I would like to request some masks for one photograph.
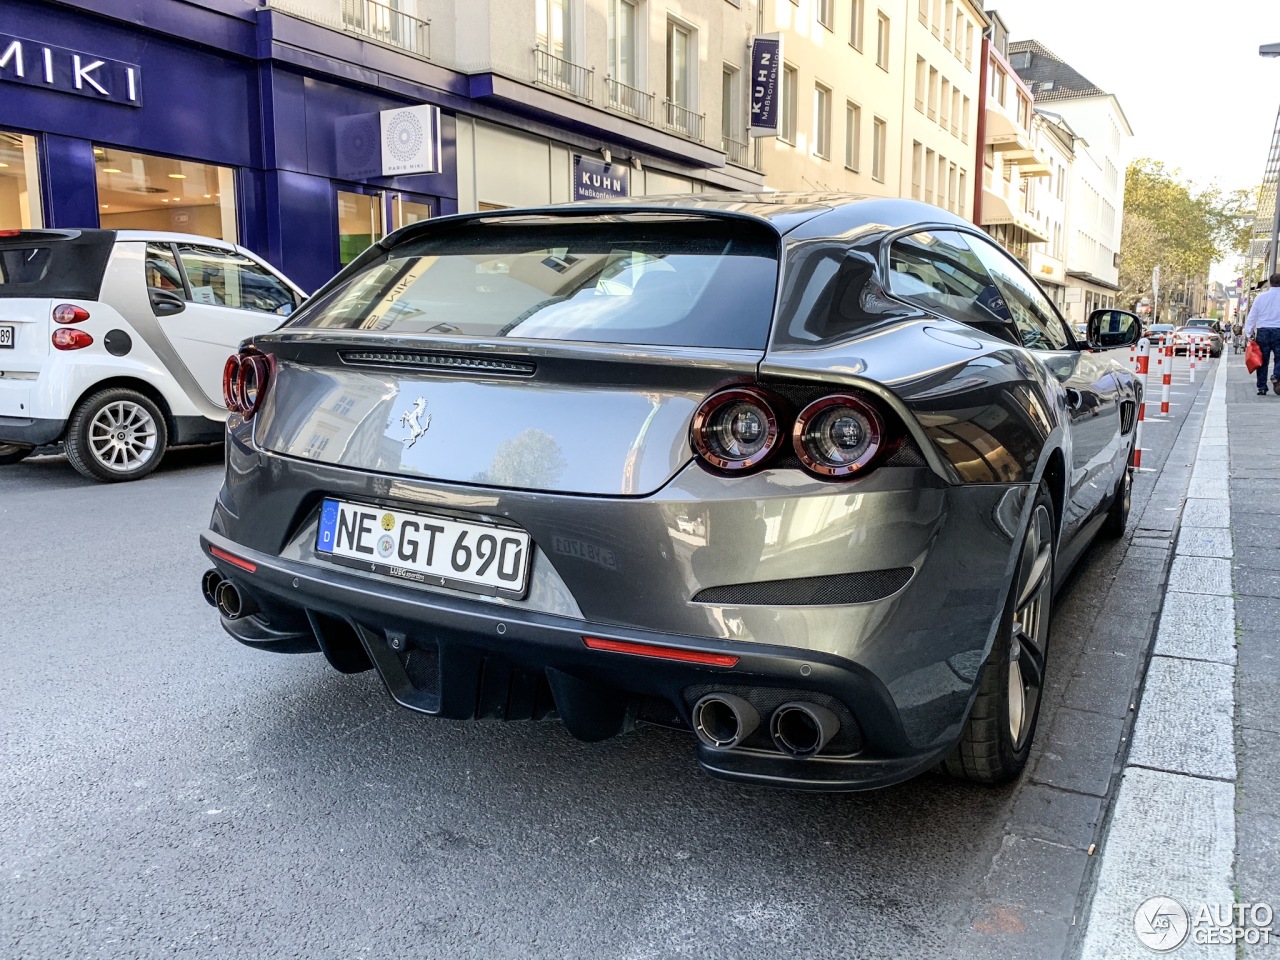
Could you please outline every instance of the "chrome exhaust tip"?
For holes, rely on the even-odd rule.
[[[840,721],[836,714],[827,708],[815,704],[800,702],[791,702],[779,706],[771,716],[770,731],[775,746],[781,751],[797,759],[805,759],[817,755],[840,729]]]
[[[713,693],[703,697],[695,704],[692,714],[694,729],[700,741],[710,748],[722,750],[732,749],[744,741],[758,727],[760,720],[758,712],[748,701],[734,695]]]
[[[245,616],[251,615],[257,609],[251,600],[241,593],[237,587],[230,581],[223,581],[216,590],[216,606],[222,616],[233,621]]]
[[[201,589],[203,597],[210,606],[217,607],[217,591],[222,582],[222,578],[216,569],[211,568],[202,575],[201,582]]]

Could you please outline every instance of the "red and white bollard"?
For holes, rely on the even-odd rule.
[[[1175,348],[1171,341],[1161,352],[1167,356],[1168,363],[1163,365],[1161,399],[1160,412],[1162,416],[1168,416],[1170,409],[1170,394],[1172,374],[1172,368],[1174,364]]]
[[[1139,402],[1136,421],[1135,431],[1133,463],[1135,470],[1141,468],[1143,424],[1145,420],[1145,401],[1149,364],[1149,341],[1145,337],[1140,339],[1137,348],[1137,376],[1141,378],[1143,400]]]
[[[1132,344],[1129,349],[1129,364],[1131,368],[1136,371],[1137,367],[1137,344]]]
[[[1197,339],[1188,350],[1188,357],[1189,365],[1188,369],[1189,379],[1189,383],[1194,384],[1196,381],[1197,361],[1201,348],[1201,343]]]

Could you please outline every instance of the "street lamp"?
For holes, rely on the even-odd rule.
[[[1280,167],[1277,167],[1277,192],[1273,220],[1270,253],[1270,266],[1269,275],[1277,274],[1277,246],[1280,242]],[[1265,58],[1273,58],[1280,57],[1280,43],[1260,44],[1259,55]]]

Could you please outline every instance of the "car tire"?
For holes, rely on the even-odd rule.
[[[34,452],[35,447],[16,444],[0,444],[0,466],[15,464],[23,460]]]
[[[69,419],[64,443],[68,459],[73,467],[85,477],[102,482],[117,482],[141,479],[150,474],[159,464],[168,446],[167,425],[159,407],[149,398],[134,389],[107,388],[88,397],[77,406]]]
[[[1052,503],[1044,484],[1040,486],[1024,536],[1013,582],[992,648],[979,679],[978,692],[959,741],[942,764],[942,770],[954,778],[990,785],[1004,783],[1017,777],[1025,768],[1034,737],[1042,696],[1052,603],[1055,544]],[[1022,627],[1031,620],[1029,632]]]
[[[1133,454],[1131,449],[1128,463],[1117,485],[1105,520],[1099,531],[1099,536],[1104,539],[1114,540],[1122,538],[1127,527],[1131,505],[1133,471],[1132,464]]]

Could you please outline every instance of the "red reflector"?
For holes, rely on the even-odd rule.
[[[58,323],[63,324],[79,323],[90,318],[90,314],[85,308],[71,304],[63,303],[55,307],[52,312],[53,319]]]
[[[55,330],[51,338],[53,346],[57,349],[66,351],[80,349],[92,345],[93,339],[90,335],[82,330],[63,327]]]
[[[583,643],[591,649],[677,661],[727,667],[734,667],[740,658],[734,655],[709,653],[645,643],[613,640],[583,636]]]
[[[250,561],[235,556],[216,547],[211,546],[210,551],[212,555],[244,570],[251,573],[256,572],[256,564]]]
[[[0,231],[0,237],[9,237],[18,236],[22,231],[18,229],[5,229]]]

